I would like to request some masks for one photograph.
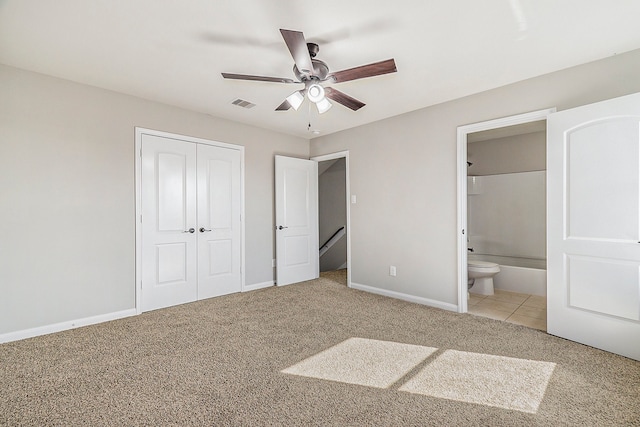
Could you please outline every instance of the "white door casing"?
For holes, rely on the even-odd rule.
[[[548,314],[547,329],[549,333],[635,359],[640,361],[640,93],[551,114],[548,120],[547,155],[548,199],[547,239],[548,267],[547,306]]]
[[[240,152],[236,150],[197,144],[197,155],[198,257],[198,299],[208,298],[241,291],[240,285],[241,281],[241,225],[240,212],[241,208],[240,191]]]
[[[346,209],[346,224],[347,254],[347,287],[351,287],[351,275],[352,271],[351,260],[351,223],[350,219],[351,201],[350,180],[349,157],[349,151],[343,151],[317,156],[310,159],[318,163],[325,161],[344,158],[345,162],[345,193],[346,199],[345,203]]]
[[[143,294],[141,311],[145,311],[193,301],[197,298],[197,269],[196,254],[197,236],[196,231],[196,146],[179,141],[146,134],[141,136],[144,153],[142,157],[142,177],[141,205],[144,222],[142,229],[142,290]]]
[[[276,209],[276,257],[277,261],[276,282],[278,286],[319,278],[318,207],[318,185],[317,162],[309,160],[279,156],[275,156],[275,187]]]
[[[243,147],[147,129],[136,128],[136,205],[136,305],[138,313],[220,295],[242,291],[244,286],[243,261],[244,257],[243,196]]]
[[[467,313],[468,279],[468,273],[467,214],[467,186],[468,164],[467,151],[468,135],[472,133],[541,121],[546,119],[548,115],[556,111],[555,108],[534,111],[513,116],[505,117],[483,122],[461,126],[457,128],[457,141],[458,163],[457,167],[458,183],[458,204],[457,226],[458,234],[458,297],[457,312],[462,313]]]

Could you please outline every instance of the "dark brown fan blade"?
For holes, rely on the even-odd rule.
[[[300,83],[290,79],[286,78],[272,77],[260,76],[239,74],[227,73],[222,73],[222,76],[227,79],[247,80],[252,81],[276,82],[279,83]]]
[[[290,103],[285,99],[276,109],[275,111],[286,111],[290,109],[291,107]]]
[[[358,79],[392,73],[397,71],[396,65],[394,59],[390,59],[382,61],[331,73],[327,76],[326,80],[330,79],[337,83]]]
[[[366,105],[360,101],[340,91],[330,87],[325,88],[325,96],[330,99],[343,105],[355,111],[356,111]]]
[[[313,75],[314,71],[313,66],[305,38],[302,32],[283,29],[279,29],[287,46],[298,69],[302,73],[308,75]]]

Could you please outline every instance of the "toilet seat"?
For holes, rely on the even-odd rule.
[[[474,260],[468,260],[468,265],[469,267],[480,268],[494,268],[498,266],[498,265],[499,264],[490,262]]]

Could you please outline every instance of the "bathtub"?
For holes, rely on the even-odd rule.
[[[499,264],[501,271],[494,276],[494,289],[502,290],[541,296],[546,296],[546,259],[534,259],[491,255],[475,254],[469,254],[467,259],[474,260],[492,262]]]

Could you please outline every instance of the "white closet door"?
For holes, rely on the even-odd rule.
[[[142,139],[141,203],[142,215],[142,312],[192,301],[197,299],[196,225],[196,145],[158,136],[143,134]]]
[[[547,175],[548,180],[548,332],[553,334],[635,359],[640,361],[640,93],[551,114],[548,119]]]
[[[197,145],[198,218],[198,299],[207,298],[241,291],[241,167],[241,154],[238,150],[199,144]]]
[[[138,179],[140,184],[140,233],[138,275],[141,281],[140,310],[147,311],[202,299],[242,291],[242,246],[243,242],[242,219],[242,148],[223,144],[211,144],[204,140],[155,131],[138,129],[138,142],[141,153]]]

